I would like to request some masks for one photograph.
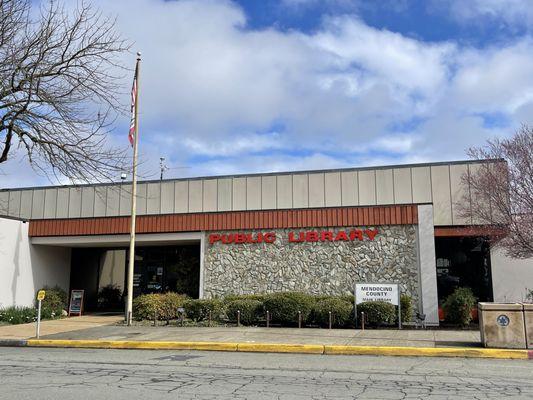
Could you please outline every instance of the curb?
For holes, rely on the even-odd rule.
[[[192,350],[215,351],[238,351],[238,343],[206,342],[187,342],[165,341],[128,341],[84,340],[56,340],[30,339],[26,341],[28,347],[45,347],[68,348],[84,348],[107,349],[141,349],[164,350]]]
[[[275,353],[288,353],[311,354],[324,354],[324,345],[316,345],[294,344],[261,343],[239,343],[237,350],[239,352],[252,352]]]
[[[23,347],[27,346],[27,340],[9,339],[0,339],[0,347]]]
[[[336,346],[324,345],[325,350],[323,354],[364,355],[404,356],[431,357],[450,357],[473,358],[515,359],[533,359],[533,350],[511,349],[471,348],[467,347],[443,348],[406,347],[356,346]]]
[[[533,350],[472,348],[466,347],[443,348],[370,346],[326,345],[264,343],[237,343],[203,342],[155,341],[72,340],[27,339],[29,340],[0,340],[0,347],[36,347],[71,348],[118,349],[185,350],[216,351],[276,353],[315,354],[334,355],[359,355],[392,356],[440,357],[481,358],[506,359],[533,359]]]

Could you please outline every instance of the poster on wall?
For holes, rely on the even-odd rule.
[[[69,309],[68,314],[69,316],[73,314],[77,315],[81,315],[82,314],[83,306],[84,290],[72,290],[71,293],[69,305]]]

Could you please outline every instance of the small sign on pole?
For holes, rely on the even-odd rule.
[[[42,300],[44,300],[46,294],[45,290],[39,290],[37,295],[38,305],[37,319],[36,330],[36,338],[39,339],[40,335],[40,324],[41,318]]]
[[[70,298],[68,315],[71,316],[72,314],[76,314],[81,316],[83,309],[83,304],[84,290],[73,290],[72,289]]]
[[[356,323],[357,321],[357,305],[366,302],[370,302],[381,301],[389,303],[398,307],[398,326],[400,330],[402,328],[401,315],[400,289],[398,284],[386,283],[355,283],[355,307]]]

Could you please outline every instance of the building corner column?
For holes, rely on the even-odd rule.
[[[204,275],[204,266],[205,252],[206,232],[201,232],[200,247],[200,269],[199,290],[199,299],[203,299],[205,295],[204,292],[204,280],[205,282]]]
[[[419,262],[420,298],[422,312],[426,315],[425,324],[435,326],[439,325],[437,284],[434,226],[433,215],[433,205],[429,204],[418,205],[418,222],[417,229]]]

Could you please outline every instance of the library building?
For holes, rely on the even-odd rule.
[[[528,282],[533,283],[533,260],[516,260],[507,257],[501,249],[491,247],[490,231],[462,217],[459,210],[474,201],[461,177],[480,165],[480,160],[421,164],[208,177],[139,182],[137,196],[136,247],[134,265],[134,295],[172,291],[196,298],[210,298],[224,295],[297,291],[313,294],[351,294],[356,283],[397,283],[400,291],[410,296],[417,311],[426,315],[426,325],[439,325],[439,305],[456,287],[470,287],[480,301],[512,302],[524,300]],[[37,290],[46,285],[85,291],[85,310],[96,310],[98,291],[111,284],[122,290],[126,289],[131,201],[131,184],[126,181],[108,184],[0,189],[0,307],[32,304]]]

